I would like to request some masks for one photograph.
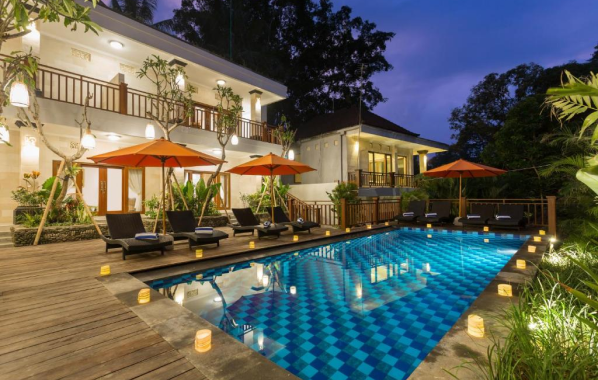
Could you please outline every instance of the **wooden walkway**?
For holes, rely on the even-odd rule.
[[[190,251],[186,244],[178,244],[164,256],[154,253],[134,255],[123,261],[119,249],[106,254],[101,240],[87,241],[7,249],[0,250],[0,379],[187,379],[207,379],[199,370],[108,291],[96,278],[102,265],[110,265],[112,273],[137,271],[167,266],[196,260],[194,251]],[[248,242],[254,239],[258,248],[292,244],[292,234],[287,233],[277,240],[259,240],[251,237],[232,237],[222,242],[220,248],[204,248],[204,258],[215,257],[247,252]],[[324,237],[324,230],[315,230],[312,235],[301,234],[300,241],[305,241]],[[339,230],[334,230],[332,235],[341,234]]]

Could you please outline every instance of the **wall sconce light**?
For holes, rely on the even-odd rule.
[[[29,91],[26,84],[21,81],[16,80],[12,83],[10,92],[9,99],[11,105],[17,107],[22,107],[24,108],[29,107]]]
[[[255,111],[261,111],[261,98],[259,97],[257,97],[255,104]]]
[[[326,236],[331,236],[331,231],[330,230],[326,230],[325,235]]]
[[[231,143],[234,147],[235,146],[239,144],[239,139],[237,135],[235,134],[234,133],[231,137]]]
[[[197,249],[196,252],[196,258],[202,258],[203,256],[203,249]]]
[[[254,249],[255,247],[255,241],[250,241],[249,243],[249,247],[250,249]]]
[[[291,295],[295,295],[297,290],[296,287],[297,286],[290,286],[290,293]]]
[[[150,293],[150,289],[148,288],[144,288],[146,289],[141,289],[138,294],[138,303],[140,304],[144,304],[149,303],[151,298]]]
[[[483,318],[479,316],[474,314],[470,314],[468,317],[468,334],[471,336],[480,338],[484,337],[484,325]]]
[[[516,264],[517,269],[526,269],[526,261],[524,260],[518,260],[517,259]]]
[[[295,242],[299,241],[299,236],[298,235],[294,235],[293,237],[293,241]]]
[[[294,160],[295,158],[295,154],[293,149],[290,149],[288,153],[288,159],[290,160]]]
[[[211,348],[211,340],[212,334],[211,330],[207,329],[197,330],[195,337],[195,351],[202,353],[209,351]]]
[[[101,276],[105,276],[110,275],[111,271],[110,270],[110,266],[108,265],[104,266],[102,266],[100,270],[100,274]]]
[[[151,140],[155,139],[155,129],[153,124],[152,123],[148,123],[146,126],[145,131],[145,138],[149,140]]]
[[[512,285],[508,284],[499,284],[498,287],[498,295],[502,296],[511,297],[512,297]]]
[[[178,73],[175,79],[175,84],[180,88],[184,88],[185,86],[185,78],[183,74],[184,73]]]
[[[483,227],[483,229],[484,232],[489,232],[490,230],[491,229],[487,226]]]
[[[536,251],[536,246],[532,245],[529,245],[528,248],[528,253],[535,253]]]

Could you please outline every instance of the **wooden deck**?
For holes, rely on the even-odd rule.
[[[158,252],[129,256],[126,261],[122,261],[120,249],[106,254],[102,240],[87,241],[5,249],[0,250],[0,379],[182,379],[208,379],[198,369],[117,299],[96,279],[102,265],[110,265],[112,273],[138,271],[195,261],[195,251],[190,251],[185,243],[176,244],[175,249],[161,256]],[[248,242],[254,240],[257,248],[293,244],[292,235],[287,232],[276,240],[259,240],[255,237],[235,237],[222,241],[220,248],[204,248],[204,259],[248,252]],[[312,235],[300,234],[300,243],[324,237],[324,230],[316,229]],[[337,230],[332,230],[333,235],[343,234]]]

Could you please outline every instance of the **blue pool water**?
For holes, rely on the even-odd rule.
[[[526,240],[528,236],[467,233],[442,231],[437,232],[419,231],[404,228],[389,232],[294,252],[227,267],[150,282],[153,288],[158,289],[279,365],[304,379],[406,379]]]

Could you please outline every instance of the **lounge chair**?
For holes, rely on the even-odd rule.
[[[525,227],[527,221],[524,215],[524,205],[506,204],[500,204],[498,209],[497,216],[508,216],[511,218],[504,219],[492,218],[488,221],[488,225],[500,228],[515,228],[520,229]]]
[[[122,248],[122,252],[123,260],[126,260],[126,255],[156,251],[160,251],[164,256],[165,247],[172,245],[174,240],[172,236],[166,235],[158,235],[158,239],[152,240],[139,240],[135,238],[136,233],[146,233],[141,217],[140,213],[129,213],[125,214],[107,214],[106,218],[109,234],[109,236],[100,236],[106,242],[106,252],[112,248]]]
[[[491,204],[471,204],[471,211],[469,215],[476,215],[480,218],[470,218],[466,217],[459,220],[462,223],[463,227],[469,226],[476,227],[480,227],[485,226],[490,219],[494,218],[495,212],[495,205]]]
[[[259,221],[253,213],[250,208],[245,208],[241,209],[231,209],[237,220],[238,224],[230,225],[233,230],[233,237],[238,234],[251,232],[252,236],[256,230],[258,233],[258,238],[269,236],[279,237],[281,233],[288,230],[288,227],[281,225],[272,225],[267,228],[261,225]]]
[[[442,224],[450,222],[451,201],[439,201],[437,202],[432,202],[430,206],[430,211],[426,214],[436,213],[436,216],[424,216],[417,218],[417,223],[432,224]]]
[[[405,215],[401,214],[397,215],[394,219],[399,223],[404,222],[415,222],[419,217],[423,217],[425,212],[426,202],[425,200],[421,200],[417,201],[411,201],[408,206],[406,213],[412,212],[414,215]]]
[[[188,239],[189,245],[189,249],[192,249],[194,246],[210,244],[215,244],[219,245],[220,240],[228,238],[230,236],[223,231],[213,230],[212,233],[204,234],[197,234],[195,231],[196,221],[192,211],[167,211],[167,216],[173,231],[171,234],[175,240]]]
[[[276,224],[289,225],[293,227],[293,233],[300,232],[306,232],[311,233],[311,228],[320,227],[320,224],[314,222],[308,221],[304,221],[301,223],[298,221],[291,221],[284,212],[280,206],[276,206],[278,207],[274,207],[274,219]]]

